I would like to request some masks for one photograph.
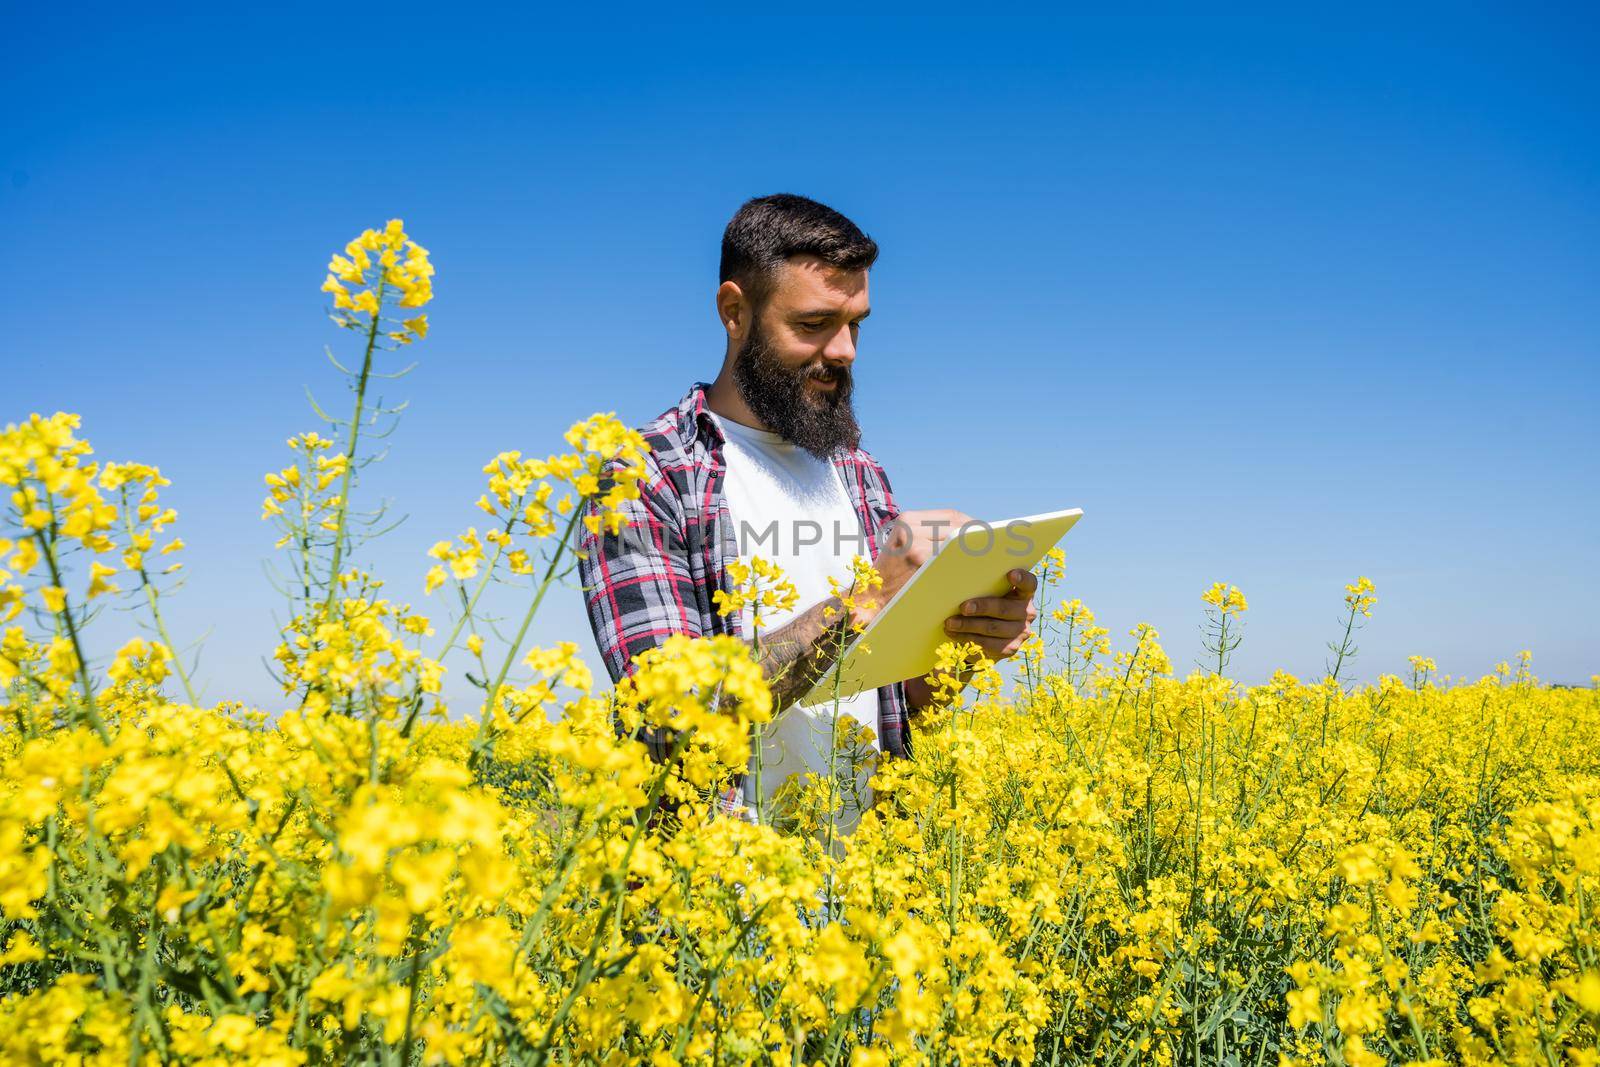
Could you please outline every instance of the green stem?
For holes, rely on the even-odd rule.
[[[191,705],[197,707],[199,703],[188,674],[183,665],[181,656],[171,638],[158,605],[158,593],[141,558],[141,562],[137,570],[158,635],[165,646],[172,654],[174,666]],[[122,510],[125,528],[131,545],[135,533],[130,515],[126,485],[122,490]]]
[[[411,948],[410,971],[408,985],[408,1000],[402,1047],[402,1062],[407,1067],[412,1063],[414,1050],[413,1046],[414,1023],[419,997],[421,970],[420,961],[422,945],[422,920],[419,915],[413,918],[413,928],[411,938]]]
[[[506,548],[503,543],[498,545],[474,591],[464,606],[463,611],[448,636],[436,658],[442,661],[454,647],[456,641],[467,622],[472,616],[474,608],[494,573],[497,565]],[[505,524],[504,531],[509,534],[515,521],[515,511]]]
[[[379,313],[372,313],[371,320],[356,392],[356,402],[345,451],[345,465],[341,481],[325,608],[330,610],[336,596],[346,534],[349,492],[356,461],[356,453],[360,427],[364,413],[364,398],[369,379],[380,320]],[[376,293],[378,306],[381,312],[384,293],[384,283],[381,270]]]
[[[489,688],[479,732],[477,744],[468,765],[475,768],[481,756],[481,745],[493,731],[493,712],[497,706],[498,696],[523,644],[533,619],[557,572],[558,567],[583,508],[581,502],[573,510],[543,579],[533,598],[494,681]]]
[[[765,723],[753,723],[752,728],[752,743],[754,771],[754,817],[757,824],[765,824],[763,776],[764,756],[764,739]],[[752,618],[752,656],[757,663],[761,663],[761,643],[760,636],[762,620],[758,601],[753,607]]]
[[[501,542],[485,568],[472,595],[466,598],[460,615],[435,660],[442,662],[452,649],[462,630],[473,616],[475,606],[494,574],[499,561],[505,550],[505,545]],[[422,693],[418,690],[413,692],[411,699],[412,706],[399,732],[400,738],[410,738],[422,705]],[[516,514],[515,508],[503,528],[508,535],[515,522]],[[483,660],[480,653],[479,660],[481,666]],[[518,507],[522,506],[520,497]]]
[[[1343,663],[1349,652],[1349,641],[1352,633],[1356,610],[1352,605],[1347,622],[1346,630],[1336,654],[1336,660],[1330,676],[1336,683]]]
[[[53,500],[47,490],[46,497],[51,514],[50,539],[46,539],[42,532],[34,535],[41,547],[49,568],[53,585],[62,590],[63,602],[59,617],[63,620],[77,660],[79,677],[84,691],[84,707],[86,718],[101,740],[109,743],[111,739],[110,733],[98,713],[87,663],[71,608],[65,598],[65,589],[55,550],[57,534]]]

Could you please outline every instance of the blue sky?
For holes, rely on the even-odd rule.
[[[882,245],[856,376],[867,444],[887,466],[903,506],[952,506],[989,518],[1081,505],[1087,517],[1069,537],[1070,586],[1120,638],[1139,620],[1156,624],[1180,669],[1198,657],[1199,593],[1215,579],[1240,584],[1252,602],[1237,674],[1319,673],[1347,580],[1369,574],[1380,595],[1356,673],[1401,672],[1411,652],[1474,678],[1526,646],[1543,678],[1580,684],[1600,668],[1600,418],[1600,170],[1594,17],[1579,5],[1397,13],[1390,7],[1318,17],[968,19],[761,18],[553,20],[389,9],[376,24],[283,8],[274,16],[60,11],[13,14],[0,49],[0,356],[4,422],[60,408],[80,412],[100,455],[161,465],[191,551],[173,627],[205,642],[207,693],[276,702],[259,658],[272,647],[271,530],[258,520],[262,473],[285,463],[284,437],[315,426],[302,390],[344,401],[321,349],[351,342],[325,320],[318,288],[328,254],[362,229],[400,215],[439,268],[421,367],[388,392],[412,405],[387,461],[362,488],[410,518],[367,558],[400,596],[420,598],[426,546],[474,521],[482,463],[499,450],[552,451],[568,423],[599,409],[642,423],[718,368],[723,342],[711,306],[721,228],[742,199],[772,191],[804,192],[848,213]],[[535,639],[589,638],[575,591],[555,597]]]

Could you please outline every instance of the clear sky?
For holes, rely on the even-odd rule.
[[[1077,505],[1087,517],[1069,537],[1070,584],[1123,644],[1135,621],[1154,623],[1181,670],[1198,656],[1199,593],[1215,579],[1239,584],[1251,599],[1236,674],[1319,673],[1349,579],[1369,574],[1381,598],[1362,640],[1356,673],[1403,672],[1408,653],[1433,655],[1444,672],[1475,677],[1526,646],[1543,678],[1581,684],[1600,668],[1600,97],[1592,7],[1506,4],[1494,9],[1348,9],[1322,17],[984,19],[716,18],[651,21],[611,8],[573,24],[438,5],[414,11],[279,7],[274,15],[178,16],[147,6],[13,10],[0,43],[0,422],[59,409],[80,412],[101,457],[152,461],[168,474],[192,573],[171,620],[189,638],[205,633],[207,694],[276,703],[260,659],[274,643],[260,475],[285,463],[284,437],[316,426],[303,392],[345,403],[321,346],[352,343],[322,316],[321,278],[330,251],[395,215],[434,255],[437,294],[418,370],[386,391],[412,404],[387,461],[361,490],[410,518],[367,557],[399,596],[420,598],[425,547],[475,521],[482,463],[500,450],[553,451],[568,423],[599,409],[642,423],[717,370],[724,340],[711,308],[721,229],[743,198],[782,190],[808,194],[846,212],[882,245],[856,376],[867,445],[885,463],[904,507],[951,506],[991,519]],[[535,638],[589,637],[575,590],[556,597]]]

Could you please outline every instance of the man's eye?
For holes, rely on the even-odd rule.
[[[828,324],[824,321],[810,321],[800,323],[802,328],[813,331],[822,329]]]

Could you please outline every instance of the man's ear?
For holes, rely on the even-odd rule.
[[[749,328],[751,313],[750,303],[737,283],[731,280],[722,283],[716,292],[715,303],[719,319],[731,340],[742,340]]]

